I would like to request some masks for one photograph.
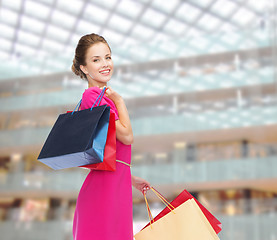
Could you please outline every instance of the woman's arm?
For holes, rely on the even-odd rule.
[[[151,187],[149,182],[139,177],[137,177],[133,175],[131,175],[132,185],[134,187],[143,193],[145,192],[146,193],[150,188]]]
[[[124,144],[129,145],[133,143],[133,134],[131,126],[131,124],[128,112],[125,104],[124,101],[121,96],[110,87],[107,87],[107,89],[105,93],[105,95],[113,101],[117,109],[118,113],[119,120],[117,121],[116,122],[116,135],[117,139],[121,141]],[[131,175],[132,186],[134,187],[143,193],[148,191],[150,188],[150,183],[143,179],[135,176]]]
[[[118,113],[119,120],[116,121],[116,138],[124,144],[129,145],[133,143],[133,133],[129,116],[126,106],[122,97],[110,87],[107,87],[107,89],[105,93],[107,97],[111,99],[114,103],[117,109]]]

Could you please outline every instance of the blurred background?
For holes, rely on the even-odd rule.
[[[74,109],[87,86],[86,82],[73,75],[70,70],[76,45],[82,35],[94,32],[104,36],[112,48],[115,71],[110,85],[124,97],[130,114],[135,137],[132,156],[132,174],[146,179],[171,201],[186,188],[224,224],[219,238],[226,240],[277,240],[277,78],[276,74],[277,52],[277,7],[276,0],[172,0],[168,1],[152,0],[2,0],[0,11],[0,210],[0,225],[1,239],[40,240],[72,240],[71,228],[78,192],[88,172],[84,169],[76,168],[54,171],[36,160],[40,150],[59,114]],[[138,231],[149,221],[143,197],[137,190],[133,190],[134,214],[134,232]],[[150,191],[148,197],[154,215],[165,207]]]

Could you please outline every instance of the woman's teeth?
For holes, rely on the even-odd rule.
[[[102,71],[99,73],[103,74],[107,74],[111,71],[109,70],[104,70],[106,71]]]

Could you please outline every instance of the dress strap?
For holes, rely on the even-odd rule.
[[[129,164],[125,162],[120,160],[116,160],[116,162],[118,162],[130,167],[131,169],[131,164]]]

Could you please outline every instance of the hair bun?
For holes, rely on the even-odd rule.
[[[76,60],[74,57],[72,66],[71,68],[75,75],[80,76],[83,80],[83,78],[86,79],[86,75],[84,74],[80,68],[80,66]]]

